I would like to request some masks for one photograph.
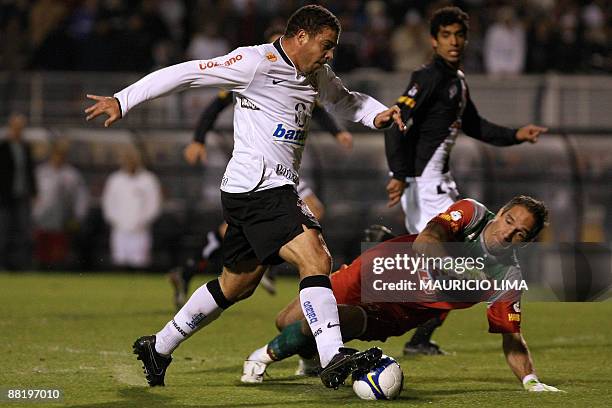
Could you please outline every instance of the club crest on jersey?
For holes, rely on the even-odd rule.
[[[301,145],[303,146],[307,135],[305,129],[288,129],[283,126],[283,124],[278,124],[273,134],[276,141]]]
[[[270,52],[266,54],[266,58],[271,62],[276,62],[278,58],[277,57],[274,53]]]
[[[407,94],[408,96],[413,98],[418,92],[418,85],[416,84],[414,84],[410,90],[409,90]]]
[[[451,219],[454,221],[459,221],[462,217],[462,213],[459,209],[458,211],[452,211],[450,214]]]

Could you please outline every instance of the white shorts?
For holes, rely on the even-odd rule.
[[[406,179],[407,185],[401,198],[401,204],[405,217],[405,226],[409,233],[414,234],[421,232],[432,218],[444,211],[458,199],[459,194],[457,190],[456,184],[449,172],[438,179],[424,179],[420,177]]]
[[[113,264],[119,266],[126,266],[140,268],[148,267],[150,263],[150,255],[152,242],[151,233],[148,231],[142,231],[132,232],[112,230],[110,244]]]

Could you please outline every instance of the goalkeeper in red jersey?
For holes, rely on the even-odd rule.
[[[333,293],[339,306],[340,326],[344,340],[384,341],[389,337],[402,335],[434,317],[444,316],[450,310],[467,308],[482,301],[487,301],[487,316],[490,333],[502,334],[502,346],[508,365],[527,391],[560,391],[539,381],[526,343],[521,333],[520,293],[516,291],[489,293],[487,299],[460,301],[365,302],[362,298],[362,267],[366,260],[380,255],[389,254],[389,244],[409,243],[413,252],[444,256],[442,243],[462,242],[487,260],[487,271],[492,270],[499,276],[506,278],[520,275],[520,267],[514,252],[517,245],[524,245],[534,240],[547,222],[548,212],[543,203],[526,196],[516,196],[495,214],[487,209],[483,204],[471,199],[460,200],[449,207],[446,211],[431,219],[426,228],[418,235],[404,235],[393,238],[368,250],[353,262],[331,275]],[[270,364],[296,354],[306,359],[317,355],[314,338],[300,308],[299,299],[295,299],[277,316],[276,325],[282,332],[267,344],[251,353],[245,362],[242,381],[252,383],[262,382],[264,372]],[[302,367],[302,373],[307,375],[307,367]]]

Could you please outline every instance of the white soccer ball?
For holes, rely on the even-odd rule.
[[[385,355],[383,355],[381,359],[373,369],[367,373],[359,375],[353,376],[353,389],[357,396],[365,400],[389,400],[397,398],[402,390],[404,377],[400,366],[395,359]]]

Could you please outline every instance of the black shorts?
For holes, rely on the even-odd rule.
[[[304,231],[302,225],[321,230],[320,224],[306,205],[298,196],[292,184],[275,188],[249,193],[230,193],[222,192],[221,197],[224,219],[229,225],[223,241],[223,253],[224,265],[233,270],[238,262],[256,259],[262,264],[276,265],[284,262],[277,253],[281,247],[292,240]]]

